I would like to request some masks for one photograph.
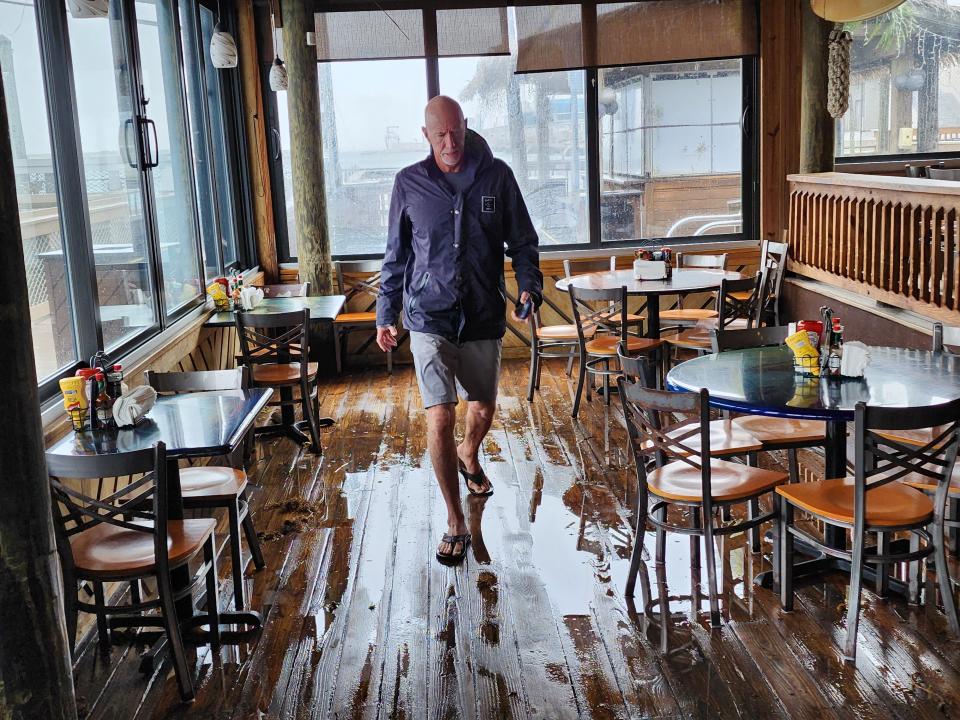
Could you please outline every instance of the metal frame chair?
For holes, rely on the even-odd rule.
[[[695,325],[698,321],[716,318],[718,314],[715,308],[683,308],[683,301],[687,294],[679,294],[677,298],[675,307],[667,310],[660,310],[660,317],[661,323],[667,323],[666,327],[661,324],[661,333],[667,329]],[[702,269],[725,270],[727,262],[727,254],[706,255],[700,254],[676,253],[676,259],[677,269]]]
[[[193,683],[187,662],[175,602],[190,596],[201,581],[206,583],[207,617],[200,616],[210,627],[212,646],[219,646],[219,617],[214,519],[169,520],[166,446],[159,442],[154,448],[123,453],[85,456],[46,455],[56,541],[64,579],[64,604],[71,655],[75,649],[78,611],[96,614],[99,643],[105,649],[109,648],[111,627],[157,627],[163,629],[168,639],[181,697],[186,702],[194,697]],[[105,583],[131,582],[130,603],[107,605],[104,595]],[[186,567],[202,551],[204,560],[186,587],[174,590],[170,571]],[[148,576],[156,579],[157,599],[143,600],[133,588]],[[77,585],[81,580],[93,584],[95,603],[82,602],[77,596]],[[84,493],[84,482],[67,483],[63,480],[88,481],[96,479],[96,494]],[[148,610],[157,610],[159,615],[144,615]],[[120,484],[120,478],[129,477],[131,482]]]
[[[309,309],[283,313],[262,314],[239,312],[235,313],[235,322],[244,364],[251,369],[251,386],[279,388],[281,400],[269,402],[268,406],[281,408],[283,416],[282,423],[254,428],[257,435],[283,434],[301,444],[309,439],[314,453],[322,453],[318,419],[317,363],[309,361]],[[304,420],[294,422],[293,407],[300,404]],[[293,398],[292,388],[299,388],[300,398]],[[308,428],[309,437],[304,434],[303,426]]]
[[[632,596],[642,557],[647,519],[656,527],[655,557],[658,565],[666,562],[666,532],[675,532],[704,538],[706,554],[711,625],[719,627],[721,619],[719,606],[714,537],[757,530],[763,523],[776,518],[776,511],[760,514],[751,511],[747,520],[726,522],[720,527],[714,509],[723,510],[737,504],[753,504],[788,479],[785,473],[756,468],[711,457],[711,444],[709,394],[705,389],[697,393],[677,393],[647,388],[622,376],[617,380],[637,475],[638,489],[637,521],[626,590],[626,596]],[[680,526],[669,521],[668,512],[671,505],[690,508],[690,527]],[[653,605],[647,584],[640,583],[644,612],[650,612]],[[671,423],[675,416],[682,418],[679,422]],[[699,541],[694,554],[699,554]],[[661,597],[659,603],[668,601]]]
[[[792,557],[794,536],[831,556],[850,560],[850,582],[847,601],[846,635],[843,648],[844,659],[854,663],[864,566],[876,566],[878,593],[883,594],[887,580],[887,568],[895,563],[910,562],[910,594],[917,598],[919,586],[919,560],[933,555],[945,611],[952,633],[960,636],[960,627],[944,547],[944,520],[947,495],[960,441],[960,399],[939,405],[921,408],[889,408],[868,406],[861,402],[855,407],[855,471],[852,485],[846,478],[830,478],[819,482],[792,484],[778,488],[780,515],[776,534],[779,540],[781,574],[780,591],[783,610],[792,611],[794,597]],[[853,548],[847,551],[831,547],[793,524],[795,507],[829,526],[852,530]],[[905,430],[930,427],[942,428],[922,448],[896,440],[876,431]],[[937,485],[934,499],[898,481],[906,477],[924,477]],[[891,544],[892,533],[910,532],[909,548],[902,548],[902,541]],[[866,542],[867,534],[877,535],[876,549],[868,553]]]
[[[356,261],[336,261],[334,264],[339,290],[346,298],[344,308],[348,307],[351,301],[366,298],[366,303],[361,311],[353,312],[341,312],[335,319],[333,325],[337,374],[342,373],[349,335],[359,330],[373,330],[373,334],[361,345],[356,354],[362,353],[376,338],[376,304],[379,291],[382,260],[358,260]],[[392,351],[387,351],[387,372],[392,374]],[[398,347],[405,337],[405,333],[398,340]]]
[[[245,565],[242,561],[241,546],[241,533],[245,536],[255,568],[260,571],[266,566],[254,524],[250,513],[247,493],[248,475],[243,469],[207,465],[180,469],[180,482],[184,508],[205,510],[226,509],[228,518],[235,609],[239,611],[246,607],[244,580]],[[164,372],[146,371],[145,382],[159,393],[186,393],[223,390],[239,390],[249,388],[249,369],[244,366],[229,370],[178,372]],[[249,446],[254,433],[250,433],[245,448]]]

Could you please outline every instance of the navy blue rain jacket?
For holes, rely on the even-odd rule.
[[[438,335],[457,342],[501,338],[506,330],[505,284],[503,270],[505,252],[511,258],[520,291],[528,291],[539,306],[542,295],[543,276],[539,269],[538,238],[512,171],[503,161],[494,158],[484,138],[468,129],[465,144],[464,174],[473,180],[461,195],[446,181],[432,154],[422,161],[401,170],[396,176],[390,209],[388,241],[383,264],[377,307],[377,326],[396,325],[402,310],[406,329]]]

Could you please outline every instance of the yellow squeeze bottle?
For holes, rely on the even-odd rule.
[[[796,360],[796,364],[812,375],[816,376],[820,376],[819,354],[818,350],[813,345],[806,330],[802,330],[796,332],[785,339],[785,342],[792,351]]]
[[[63,400],[65,409],[70,410],[71,406],[75,406],[81,409],[86,409],[88,406],[85,388],[85,380],[81,377],[67,377],[62,379],[58,382],[63,395]]]

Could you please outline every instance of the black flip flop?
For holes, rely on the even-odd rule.
[[[471,543],[471,536],[469,533],[460,535],[452,535],[445,533],[442,537],[442,542],[450,545],[451,549],[451,553],[447,554],[436,553],[436,558],[441,564],[448,565],[457,565],[463,560]],[[459,543],[461,546],[461,552],[455,554],[453,550]]]
[[[479,473],[469,473],[466,468],[463,462],[458,457],[458,468],[460,473],[467,482],[467,488],[470,495],[478,497],[486,497],[493,495],[493,484],[485,474],[481,466]],[[470,487],[470,483],[482,486],[485,484],[490,489],[485,492],[474,492]]]

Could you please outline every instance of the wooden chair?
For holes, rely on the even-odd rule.
[[[638,506],[636,532],[625,594],[632,597],[642,557],[647,519],[656,527],[655,557],[658,565],[665,563],[666,532],[678,532],[705,539],[711,625],[718,626],[721,620],[719,607],[714,537],[753,530],[777,516],[774,511],[762,514],[750,512],[749,519],[719,523],[715,511],[739,504],[758,506],[758,499],[788,480],[785,473],[752,467],[712,457],[709,396],[706,390],[696,393],[674,393],[644,387],[622,376],[617,379],[638,480]],[[690,527],[684,527],[669,521],[670,507],[689,507]],[[647,584],[641,583],[642,600],[646,613],[652,605]]]
[[[535,308],[530,314],[529,319],[530,329],[531,361],[527,400],[532,402],[535,390],[539,389],[543,358],[564,358],[568,359],[567,370],[567,376],[571,374],[573,361],[576,357],[579,344],[579,338],[575,324],[542,325],[539,308]],[[587,333],[592,337],[594,329],[587,329]]]
[[[764,451],[787,450],[790,482],[799,482],[799,473],[797,449],[823,446],[826,441],[826,424],[822,421],[788,418],[778,418],[760,415],[745,415],[733,419],[733,425],[751,434],[762,442]],[[716,329],[711,330],[711,344],[713,353],[750,348],[782,345],[789,332],[786,326],[770,327],[746,329],[729,329],[721,333]]]
[[[779,538],[781,574],[780,592],[783,609],[793,610],[793,537],[801,537],[809,544],[833,556],[848,559],[850,563],[850,582],[847,601],[846,635],[843,650],[844,659],[855,662],[863,571],[866,564],[876,567],[878,590],[883,591],[889,566],[903,562],[911,562],[911,589],[917,586],[918,560],[933,555],[945,612],[952,631],[960,636],[960,629],[944,547],[944,519],[946,498],[960,440],[960,399],[948,403],[924,408],[881,408],[859,403],[855,409],[855,470],[853,478],[832,478],[817,482],[791,484],[777,488],[780,510],[777,534]],[[793,523],[795,507],[831,527],[852,530],[852,551],[829,547]],[[944,427],[943,431],[921,448],[884,437],[877,432],[916,429],[923,427]],[[935,499],[898,481],[906,476],[919,476],[936,485]],[[895,533],[910,533],[909,548],[902,547],[903,540],[891,545],[890,537]],[[868,553],[866,543],[867,535],[877,535],[876,548]]]
[[[571,417],[577,418],[587,373],[591,374],[591,382],[587,385],[586,398],[590,401],[593,376],[602,376],[604,383],[605,403],[610,404],[610,378],[619,374],[619,370],[611,368],[611,360],[617,361],[619,348],[627,355],[655,353],[663,347],[663,340],[643,337],[638,331],[632,330],[627,307],[628,294],[625,287],[613,289],[579,289],[572,285],[568,287],[578,339],[580,367]]]
[[[695,351],[699,354],[710,352],[712,347],[711,330],[722,332],[727,329],[741,329],[754,327],[759,324],[761,307],[760,299],[764,294],[768,276],[767,272],[758,272],[754,278],[731,280],[724,278],[721,282],[717,300],[717,318],[699,320],[696,327],[665,338],[671,346]],[[735,294],[749,292],[746,300],[738,299]]]
[[[333,322],[337,374],[342,372],[349,334],[360,330],[372,333],[356,353],[363,352],[376,338],[376,304],[379,291],[382,262],[378,260],[362,260],[360,261],[336,261],[335,268],[340,292],[346,296],[345,309],[353,301],[361,303],[362,310],[353,312],[341,312]],[[392,374],[392,351],[387,351],[387,372]]]
[[[265,298],[306,297],[309,295],[310,282],[302,283],[288,283],[263,285],[261,289],[263,290]]]
[[[234,315],[244,363],[250,370],[251,387],[270,387],[279,389],[279,401],[271,401],[268,405],[281,408],[283,416],[282,423],[258,427],[254,431],[259,435],[284,434],[300,444],[309,439],[314,453],[322,453],[318,421],[317,363],[309,361],[308,335],[310,314],[308,309],[286,313],[258,314],[239,312]],[[293,408],[298,405],[302,408],[303,421],[294,422]],[[299,389],[299,398],[292,397],[294,388]],[[309,433],[309,437],[304,434],[304,426]]]
[[[182,700],[192,700],[194,691],[174,602],[191,594],[200,583],[205,581],[207,608],[205,620],[209,625],[214,647],[219,645],[219,618],[214,520],[208,518],[178,520],[168,519],[167,463],[164,443],[158,443],[154,448],[114,454],[78,456],[46,455],[52,498],[55,535],[64,579],[64,601],[68,635],[73,654],[79,610],[95,614],[101,648],[109,649],[111,627],[160,627],[166,633]],[[132,592],[129,604],[107,605],[103,589],[107,583],[130,582],[132,586],[147,578],[155,579],[158,597],[147,601]],[[175,590],[171,580],[171,571],[186,567],[202,552],[203,561],[187,588]],[[78,599],[78,583],[92,584],[95,598],[92,604]],[[130,476],[130,482],[123,485],[119,479]],[[144,615],[154,609],[158,614]]]
[[[678,327],[695,325],[698,321],[716,318],[718,314],[715,308],[683,308],[685,295],[677,295],[676,309],[662,310],[660,316],[661,323],[666,323],[668,327]],[[709,255],[702,255],[682,253],[677,253],[677,269],[701,269],[722,270],[726,268],[727,254]],[[665,329],[662,324],[661,330]]]
[[[227,510],[235,607],[239,611],[246,608],[244,580],[245,565],[242,561],[241,548],[241,532],[245,537],[255,568],[261,570],[266,567],[256,530],[250,513],[247,494],[248,476],[244,469],[206,465],[180,469],[180,482],[184,508],[210,511],[220,508]],[[164,372],[146,371],[145,382],[159,393],[185,393],[209,391],[246,389],[249,385],[249,370],[246,366],[228,370],[181,372]]]
[[[760,268],[766,268],[771,275],[769,280],[767,297],[761,311],[762,316],[771,318],[774,325],[780,325],[779,302],[783,279],[785,275],[788,251],[788,244],[784,242],[779,242],[764,240],[761,245]],[[749,295],[747,292],[740,292],[735,296],[741,300],[747,300]]]

